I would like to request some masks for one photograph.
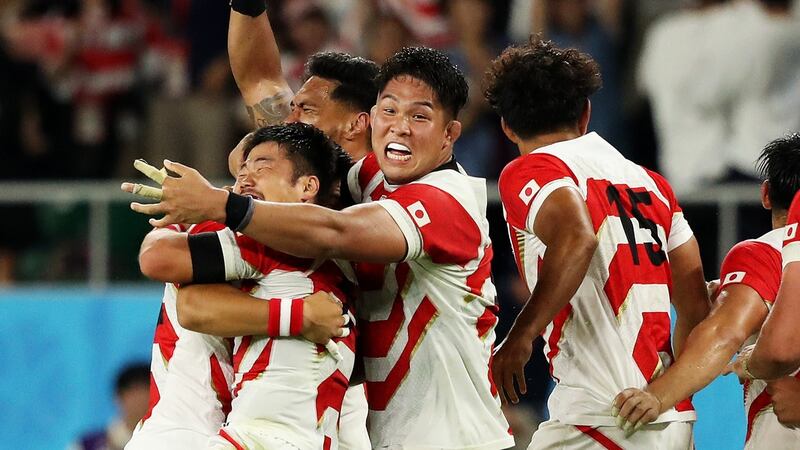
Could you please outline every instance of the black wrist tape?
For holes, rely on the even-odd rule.
[[[225,225],[233,231],[239,231],[246,227],[252,218],[254,211],[254,202],[251,197],[239,195],[234,193],[229,193],[225,208],[226,212],[226,216]]]
[[[203,233],[193,234],[188,236],[188,243],[191,257],[193,274],[192,279],[193,283],[218,283],[226,281],[226,277],[224,259],[222,248],[218,235],[214,232],[205,232]]]
[[[251,17],[257,17],[266,11],[266,4],[265,0],[230,0],[229,4],[232,10]]]

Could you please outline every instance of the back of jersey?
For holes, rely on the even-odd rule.
[[[534,233],[533,226],[537,212],[550,193],[562,187],[577,189],[585,200],[599,243],[583,282],[570,302],[544,330],[545,352],[551,366],[551,374],[559,382],[549,400],[550,417],[567,424],[602,426],[614,426],[611,408],[613,397],[625,388],[642,388],[662,373],[673,361],[670,334],[671,273],[667,253],[688,241],[693,236],[670,187],[662,177],[629,161],[598,135],[591,133],[582,137],[541,148],[512,162],[504,171],[500,181],[500,189],[518,266],[530,289],[534,288],[546,247]],[[688,402],[678,406],[684,413],[671,410],[659,416],[658,422],[694,420],[694,412]]]

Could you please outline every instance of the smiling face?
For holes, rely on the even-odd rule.
[[[293,203],[311,201],[315,199],[317,191],[309,190],[309,180],[316,177],[309,175],[301,176],[295,179],[295,168],[293,163],[287,156],[286,152],[278,143],[268,141],[257,145],[251,151],[242,165],[237,176],[236,186],[242,195],[247,195],[260,200],[287,203]]]
[[[379,164],[387,180],[394,184],[408,183],[426,175],[452,158],[452,145],[460,134],[461,126],[459,122],[455,121],[438,100],[432,88],[423,81],[407,75],[401,75],[390,80],[379,95],[377,104],[372,111],[372,145]]]

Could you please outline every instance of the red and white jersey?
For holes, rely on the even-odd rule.
[[[785,228],[785,234],[783,239],[782,252],[782,267],[784,268],[790,263],[800,261],[800,233],[798,233],[798,224],[800,224],[800,190],[795,195],[789,210],[787,218],[787,224]]]
[[[544,147],[514,160],[504,169],[498,183],[513,250],[520,273],[532,292],[546,248],[534,231],[534,222],[539,209],[551,193],[560,188],[576,189],[585,200],[599,244],[584,279],[573,297],[543,332],[545,354],[550,363],[551,374],[557,382],[548,404],[551,417],[565,424],[601,426],[616,425],[610,411],[614,397],[625,388],[643,388],[662,373],[673,361],[670,336],[671,273],[667,253],[688,241],[693,236],[670,187],[662,177],[629,161],[596,133]],[[695,414],[688,400],[661,415],[656,422],[695,420]]]
[[[246,447],[258,442],[260,436],[282,439],[301,449],[338,449],[338,423],[342,404],[354,363],[356,332],[347,337],[335,340],[344,359],[338,363],[324,348],[300,337],[271,338],[264,336],[247,336],[235,338],[233,357],[234,381],[232,387],[233,400],[227,423],[220,433],[221,437]],[[216,232],[222,251],[225,276],[227,280],[254,279],[258,285],[250,294],[263,299],[281,298],[290,300],[304,297],[318,291],[332,292],[346,304],[348,297],[343,291],[348,283],[345,275],[334,262],[299,258],[275,251],[245,236],[226,229]]]
[[[781,250],[785,229],[781,228],[772,231],[756,239],[743,241],[732,248],[724,260],[720,273],[720,290],[734,284],[743,284],[755,290],[764,301],[767,307],[771,309],[779,288],[781,279]],[[762,380],[749,380],[744,385],[744,401],[747,420],[746,448],[758,449],[767,448],[800,448],[800,430],[793,430],[780,425],[773,411],[771,396],[766,391],[766,382]],[[745,341],[744,347],[756,343],[758,332]]]
[[[194,332],[181,327],[178,321],[176,309],[177,287],[167,282],[155,332],[151,363],[150,408],[137,426],[130,441],[125,448],[129,450],[180,449],[204,448],[208,439],[217,433],[225,420],[231,404],[230,386],[233,381],[230,340]],[[189,227],[188,232],[193,234],[223,229],[224,225],[214,222],[206,222]],[[188,231],[173,225],[174,232]]]
[[[356,264],[363,301],[358,304],[360,348],[364,358],[369,406],[369,430],[373,448],[394,448],[501,449],[515,445],[508,424],[501,411],[499,396],[491,377],[490,364],[497,320],[496,291],[491,278],[492,249],[486,217],[486,189],[484,180],[467,176],[454,161],[413,182],[402,185],[391,185],[385,181],[374,155],[370,154],[355,165],[348,180],[352,196],[359,202],[377,202],[391,215],[405,236],[408,252],[402,262],[387,265]]]

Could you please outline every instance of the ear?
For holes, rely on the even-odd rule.
[[[509,127],[503,118],[501,118],[501,127],[506,137],[513,143],[520,146],[521,141],[514,131]]]
[[[762,206],[767,210],[771,210],[772,208],[771,202],[769,194],[769,181],[765,180],[760,187],[760,194]]]
[[[578,124],[579,130],[581,136],[586,134],[588,130],[588,126],[590,121],[591,115],[591,101],[587,98],[585,105],[580,115]]]
[[[306,175],[299,178],[296,185],[301,191],[300,195],[302,202],[314,203],[320,191],[320,182],[316,175]]]
[[[370,116],[365,112],[360,112],[351,119],[348,123],[344,136],[345,139],[352,141],[365,134],[369,126],[370,120]]]
[[[445,139],[443,147],[448,147],[452,148],[454,144],[461,135],[462,131],[462,123],[457,120],[452,120],[447,126],[445,130]]]

